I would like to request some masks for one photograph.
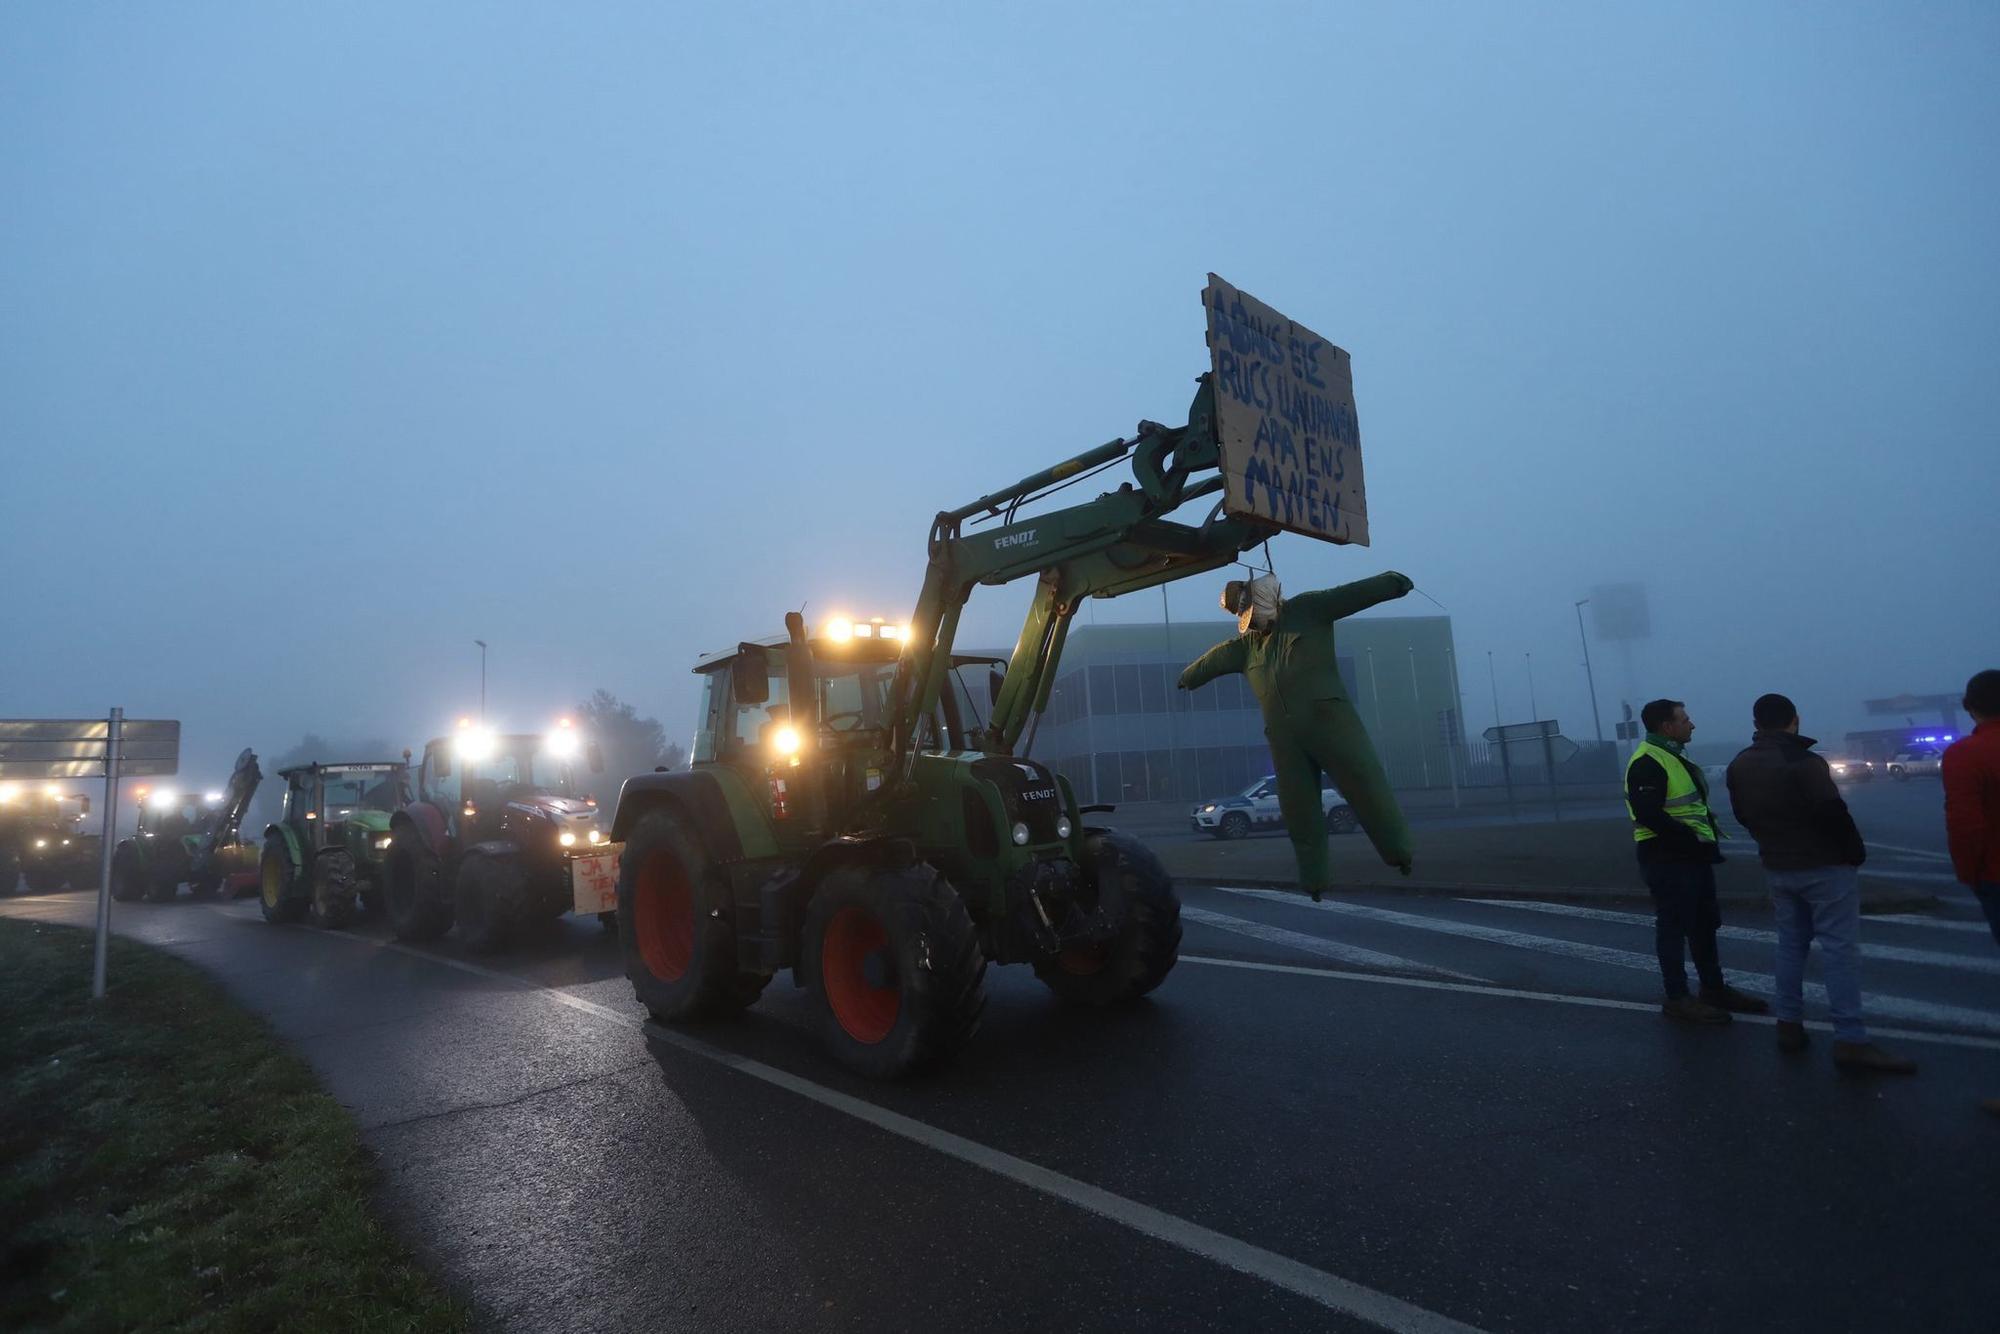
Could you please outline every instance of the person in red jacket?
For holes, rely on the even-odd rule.
[[[1975,723],[1974,730],[1948,747],[1942,759],[1942,774],[1949,850],[1958,879],[1971,888],[1980,901],[1995,938],[2000,943],[2000,670],[1987,670],[1974,675],[1968,683],[1962,705]]]
[[[1973,732],[1952,744],[1943,755],[1942,770],[1948,845],[1957,878],[1972,889],[1981,905],[1996,941],[2000,943],[2000,670],[1984,670],[1972,676],[1967,685],[1962,705],[1975,723]],[[2000,1097],[1983,1101],[1986,1110],[2000,1116]]]

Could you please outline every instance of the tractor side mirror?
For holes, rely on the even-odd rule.
[[[770,664],[768,650],[762,645],[740,644],[738,652],[731,664],[731,684],[734,701],[740,706],[764,705],[769,701]]]
[[[1003,671],[996,668],[989,669],[988,683],[989,703],[997,705],[1004,683],[1005,675]]]
[[[593,773],[600,773],[604,771],[604,762],[601,748],[597,740],[592,740],[587,743],[586,750],[586,759],[589,770]]]

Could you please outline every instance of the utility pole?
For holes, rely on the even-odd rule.
[[[486,689],[487,673],[486,669],[488,644],[482,639],[475,639],[475,643],[481,650],[480,679],[480,719],[483,726],[486,716]]]
[[[1580,642],[1583,648],[1584,662],[1592,707],[1594,724],[1598,745],[1603,746],[1605,738],[1603,734],[1594,682],[1594,676],[1589,655],[1587,637],[1585,633],[1581,609],[1591,599],[1585,598],[1574,603],[1578,621]]]
[[[1540,721],[1538,706],[1536,702],[1532,666],[1532,653],[1528,652],[1523,654],[1526,661],[1527,679],[1530,698],[1530,721]]]
[[[1489,679],[1492,691],[1492,696],[1495,726],[1499,726],[1503,722],[1497,688],[1497,673],[1495,669],[1493,653],[1490,649],[1487,653],[1489,661]]]

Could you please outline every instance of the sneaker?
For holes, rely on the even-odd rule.
[[[1768,1013],[1769,1004],[1762,999],[1725,985],[1719,988],[1703,987],[1699,994],[1702,1002],[1734,1013],[1761,1014]]]
[[[1776,1023],[1777,1046],[1781,1052],[1794,1053],[1805,1050],[1810,1040],[1802,1022],[1780,1021]]]
[[[1913,1074],[1918,1068],[1913,1060],[1892,1053],[1872,1043],[1835,1041],[1832,1058],[1837,1067],[1850,1070],[1886,1073]]]
[[[1732,1021],[1730,1013],[1695,996],[1686,994],[1665,1000],[1661,1008],[1663,1014],[1667,1017],[1691,1024],[1706,1025],[1728,1024]]]

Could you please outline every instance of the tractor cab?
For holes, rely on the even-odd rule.
[[[399,761],[310,764],[280,771],[286,785],[281,821],[296,834],[305,850],[314,851],[329,847],[346,847],[358,853],[373,854],[386,837],[390,818],[407,798],[407,765]]]
[[[592,774],[603,772],[603,758],[596,740],[587,741],[564,719],[548,733],[499,734],[464,723],[454,735],[427,741],[418,774],[417,798],[444,812],[458,840],[467,844],[502,836],[521,816],[554,816],[558,824],[595,827],[595,800],[585,790],[578,768]]]

